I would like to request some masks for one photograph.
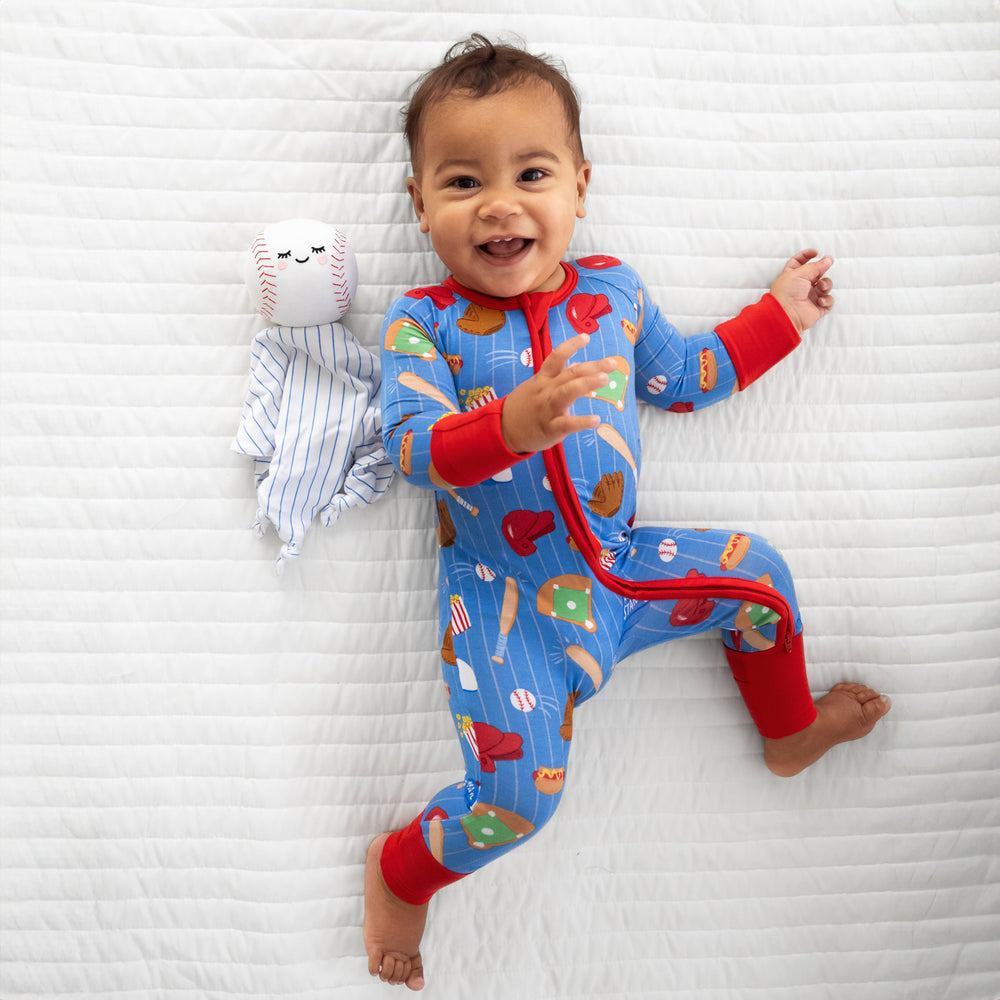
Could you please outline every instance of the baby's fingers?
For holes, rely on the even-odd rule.
[[[829,312],[833,308],[834,302],[834,297],[828,288],[826,291],[813,292],[811,297],[817,306],[825,312]]]
[[[566,368],[556,382],[556,394],[560,402],[560,409],[567,408],[577,399],[595,392],[609,384],[609,374],[617,368],[617,362],[612,358],[606,357],[592,361],[573,364]]]
[[[795,277],[807,279],[810,283],[814,284],[825,275],[834,262],[833,257],[825,256],[817,260],[817,250],[809,249],[801,252],[788,260],[783,270],[784,273],[792,273]]]
[[[786,263],[784,269],[789,270],[798,268],[817,256],[818,251],[814,249],[810,248],[802,251],[789,259]]]
[[[555,388],[553,394],[553,410],[558,413],[566,413],[578,399],[589,395],[606,386],[609,381],[608,372],[600,367],[600,361],[585,365],[575,365],[566,370],[566,375]]]
[[[567,367],[570,358],[589,343],[590,337],[586,334],[579,334],[556,346],[546,358],[541,368],[547,374],[554,376]]]
[[[597,428],[601,422],[600,417],[594,414],[582,415],[566,414],[566,415],[553,419],[551,429],[554,435],[561,441],[571,434],[584,430],[592,430]]]

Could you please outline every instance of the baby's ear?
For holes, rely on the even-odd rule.
[[[420,222],[420,228],[423,233],[429,233],[429,226],[426,217],[424,202],[419,184],[413,176],[407,178],[407,191],[411,198],[415,212]]]
[[[586,215],[585,198],[591,177],[592,165],[590,160],[583,160],[579,169],[577,179],[577,191],[578,195],[576,217],[583,219]]]

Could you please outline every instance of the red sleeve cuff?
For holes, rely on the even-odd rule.
[[[503,399],[498,399],[476,409],[444,417],[435,424],[432,430],[430,449],[432,462],[438,474],[451,486],[464,487],[475,485],[529,456],[511,451],[504,442],[501,425]]]
[[[735,368],[741,390],[745,389],[767,371],[794,350],[802,341],[794,325],[780,304],[770,293],[766,293],[760,301],[743,309],[738,316],[721,324],[715,331],[725,345]]]

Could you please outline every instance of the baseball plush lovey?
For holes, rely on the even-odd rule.
[[[279,574],[289,559],[299,555],[305,534],[316,516],[328,527],[349,507],[371,503],[383,496],[393,478],[393,468],[381,441],[379,358],[363,347],[339,321],[349,309],[357,286],[357,265],[345,236],[331,225],[313,220],[287,220],[270,225],[257,234],[248,248],[245,278],[254,308],[270,324],[253,338],[249,389],[232,449],[254,459],[258,506],[254,530],[262,537],[273,524],[283,543],[277,563]]]

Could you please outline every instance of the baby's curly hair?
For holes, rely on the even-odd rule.
[[[570,133],[571,142],[579,162],[584,160],[580,126],[580,104],[575,90],[562,63],[550,57],[528,53],[523,46],[509,43],[494,43],[480,33],[476,33],[452,46],[441,63],[418,79],[413,97],[403,112],[404,130],[414,169],[419,171],[421,124],[426,109],[434,103],[456,93],[477,98],[489,96],[526,83],[541,81],[551,86],[562,103]]]

